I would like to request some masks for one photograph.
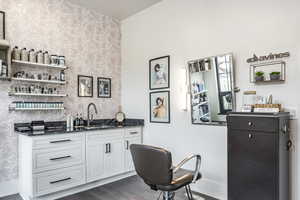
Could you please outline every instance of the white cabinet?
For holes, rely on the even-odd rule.
[[[130,172],[128,171],[133,171],[135,170],[131,154],[130,149],[131,148],[129,148],[131,144],[140,144],[141,142],[141,137],[136,137],[134,138],[126,138],[125,141],[125,160],[124,158],[125,164],[125,171]]]
[[[136,128],[134,129],[122,129],[110,130],[98,132],[90,132],[86,134],[87,142],[86,140],[87,178],[87,182],[90,182],[124,173],[134,171],[134,168],[129,148],[130,144],[136,143],[140,144],[142,140],[141,137],[141,128]]]
[[[124,173],[124,157],[123,153],[124,151],[123,138],[119,139],[117,139],[109,140],[107,144],[108,150],[105,155],[104,157],[105,169],[105,173],[107,177],[113,176],[119,174]]]
[[[106,143],[104,139],[103,141],[99,141],[88,145],[86,148],[86,155],[87,175],[87,182],[90,182],[98,180],[102,178],[105,178],[105,167],[104,160],[106,149]]]
[[[123,128],[104,130],[99,130],[70,134],[62,134],[32,137],[20,135],[19,140],[19,171],[20,193],[24,200],[34,199],[38,200],[46,195],[55,195],[62,191],[70,190],[74,191],[74,187],[81,187],[92,188],[87,184],[97,182],[106,181],[110,178],[112,182],[117,177],[123,175],[128,176],[133,174],[134,168],[129,148],[132,143],[142,143],[142,127],[135,128]]]

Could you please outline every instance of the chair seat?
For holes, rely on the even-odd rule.
[[[171,183],[172,184],[166,185],[157,185],[157,189],[161,190],[162,191],[174,191],[192,183],[192,182],[194,178],[194,172],[186,170],[181,169],[177,172],[173,174],[173,179]],[[199,180],[202,176],[200,173],[197,176],[197,180]]]

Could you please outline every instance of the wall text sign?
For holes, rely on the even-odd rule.
[[[258,57],[255,53],[252,58],[247,59],[247,62],[250,63],[261,61],[266,61],[278,59],[283,58],[290,57],[290,53],[288,52],[284,52],[286,53],[281,53],[275,54],[271,53],[268,55],[264,56],[260,56]]]

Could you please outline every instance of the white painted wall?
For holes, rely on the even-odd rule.
[[[145,143],[165,147],[171,150],[174,156],[174,160],[178,161],[191,153],[200,153],[203,158],[202,172],[205,178],[194,187],[195,190],[226,200],[227,192],[227,145],[226,127],[203,126],[191,125],[190,112],[183,112],[179,106],[183,96],[180,89],[183,83],[179,69],[186,66],[187,61],[194,59],[230,52],[234,52],[237,85],[243,90],[254,89],[260,94],[273,94],[275,99],[287,107],[299,109],[299,90],[300,82],[299,78],[300,50],[300,28],[299,24],[300,14],[299,10],[300,4],[299,0],[254,0],[250,1],[230,0],[225,1],[217,0],[166,0],[133,16],[122,22],[122,98],[123,108],[128,117],[134,117],[145,118],[146,122],[145,129]],[[149,96],[148,73],[148,59],[165,55],[171,55],[171,124],[159,124],[149,123]],[[291,51],[291,58],[287,60],[287,80],[285,84],[257,86],[249,83],[249,66],[245,60],[254,53],[262,55],[284,51]],[[297,128],[299,124],[296,119],[292,124],[292,133],[295,146],[292,154],[293,174],[293,200],[300,199],[299,195],[296,190],[299,186],[299,157],[298,148],[300,141]],[[238,106],[242,103],[242,93],[237,96]]]

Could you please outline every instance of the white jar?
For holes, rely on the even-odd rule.
[[[27,62],[29,61],[29,54],[26,48],[23,48],[21,51],[21,60]]]
[[[12,53],[12,59],[15,60],[21,60],[21,52],[19,48],[17,47],[19,46],[15,46]]]
[[[37,61],[37,57],[35,52],[34,49],[31,49],[29,52],[29,62],[36,63]]]
[[[61,66],[65,66],[65,56],[59,56],[59,65]]]
[[[37,53],[37,63],[42,64],[44,64],[44,56],[41,50]]]
[[[43,55],[44,55],[44,64],[48,64],[49,66],[50,62],[50,56],[48,52],[49,51],[45,51]]]

